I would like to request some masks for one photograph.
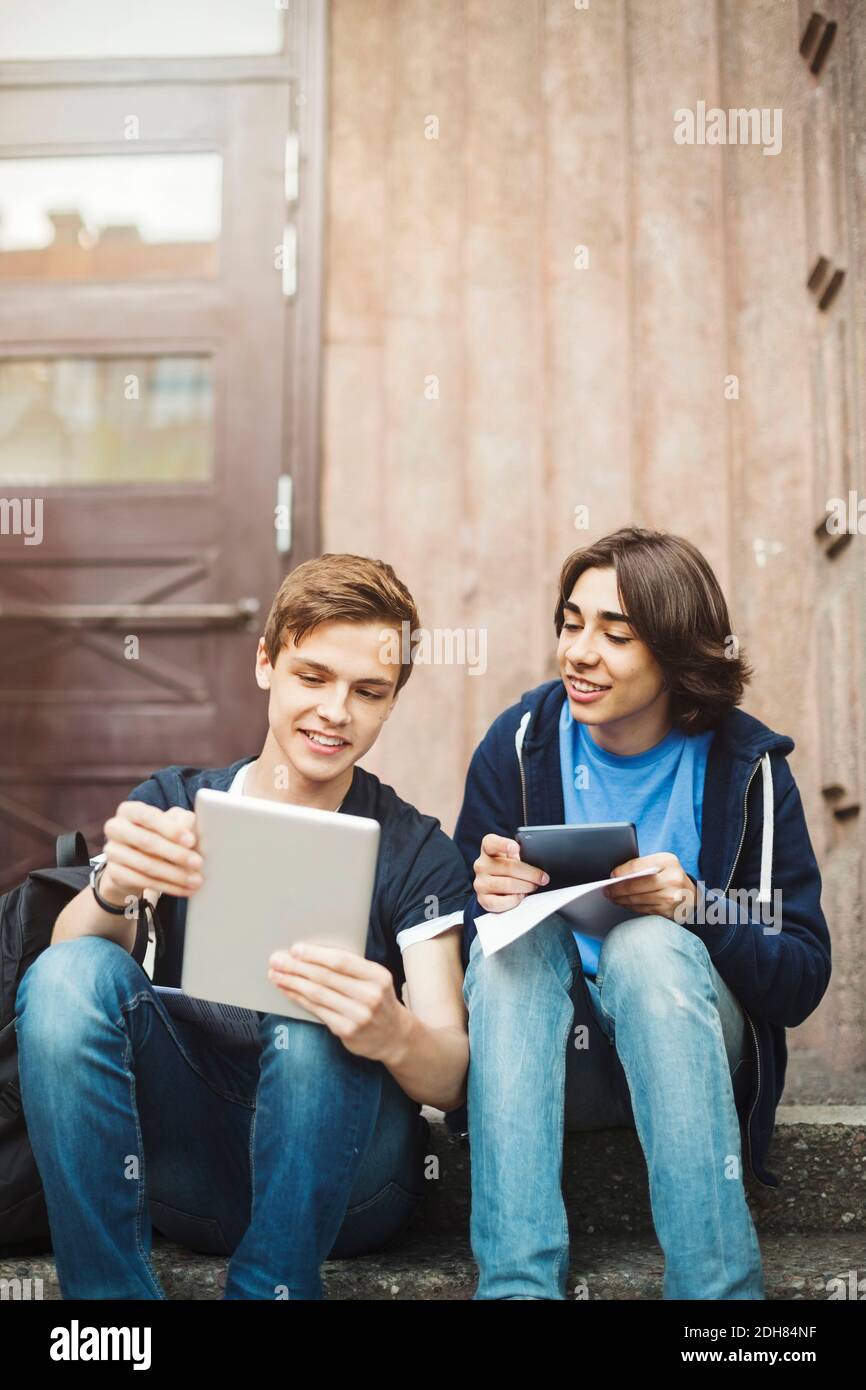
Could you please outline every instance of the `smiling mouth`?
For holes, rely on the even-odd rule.
[[[569,682],[577,689],[584,693],[590,693],[609,689],[610,685],[600,685],[589,681],[584,678],[573,676],[568,676]]]
[[[321,747],[335,748],[349,746],[348,741],[339,736],[326,735],[316,730],[301,729],[300,732],[312,742]]]

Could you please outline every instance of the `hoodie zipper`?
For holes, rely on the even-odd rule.
[[[758,1040],[756,1030],[748,1011],[741,1005],[745,1017],[752,1032],[757,1072],[757,1086],[754,1100],[747,1119],[746,1132],[750,1167],[755,1180],[765,1187],[772,1189],[770,1184],[763,1182],[755,1172],[752,1154],[751,1133],[751,1121],[760,1095],[761,1085],[761,1072]],[[731,883],[745,838],[747,822],[747,799],[750,786],[761,764],[759,757],[752,770],[745,791],[743,805],[744,818],[740,840],[732,867],[724,892],[726,895]]]

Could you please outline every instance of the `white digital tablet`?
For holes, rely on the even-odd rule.
[[[302,940],[365,954],[381,826],[373,819],[300,807],[208,789],[198,791],[194,805],[203,865],[203,885],[187,902],[181,984],[188,995],[225,1004],[319,1022],[314,1016],[268,980],[268,959],[274,951]]]

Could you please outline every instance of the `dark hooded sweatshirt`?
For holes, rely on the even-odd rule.
[[[737,708],[718,723],[709,751],[703,792],[701,844],[698,876],[704,901],[694,925],[683,924],[703,940],[714,965],[743,1008],[748,1026],[754,1086],[738,1112],[751,1171],[764,1186],[779,1187],[778,1179],[763,1167],[785,1081],[787,1055],[785,1029],[799,1025],[818,1007],[830,980],[830,937],[820,903],[821,878],[806,825],[801,799],[787,759],[795,743]],[[565,821],[557,728],[565,691],[558,678],[531,690],[495,720],[472,757],[455,838],[471,874],[485,833],[512,837],[521,824],[560,824]],[[753,898],[718,900],[742,890],[781,891],[781,931],[777,919],[768,932]],[[464,915],[463,960],[467,965],[475,918],[483,912],[473,895]],[[446,1116],[450,1129],[466,1133],[466,1105]]]

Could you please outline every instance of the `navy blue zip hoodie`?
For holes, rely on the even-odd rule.
[[[744,1148],[754,1177],[766,1186],[779,1187],[778,1179],[763,1167],[785,1081],[787,1055],[785,1029],[801,1024],[818,1006],[829,981],[831,957],[829,931],[820,905],[821,878],[809,836],[799,793],[786,759],[795,742],[735,708],[718,725],[708,753],[703,800],[699,879],[705,886],[705,913],[696,913],[696,924],[683,926],[703,939],[714,965],[745,1011],[753,1061],[753,1088],[738,1115],[746,1137]],[[520,824],[562,824],[564,819],[558,729],[565,689],[558,678],[532,689],[496,719],[473,755],[454,837],[472,876],[484,834],[493,832],[511,838]],[[765,931],[757,909],[733,898],[715,913],[722,920],[712,925],[713,902],[736,890],[781,890],[781,930]],[[464,915],[463,960],[466,967],[477,916],[484,912],[473,895]],[[446,1117],[451,1130],[466,1133],[466,1105]]]

